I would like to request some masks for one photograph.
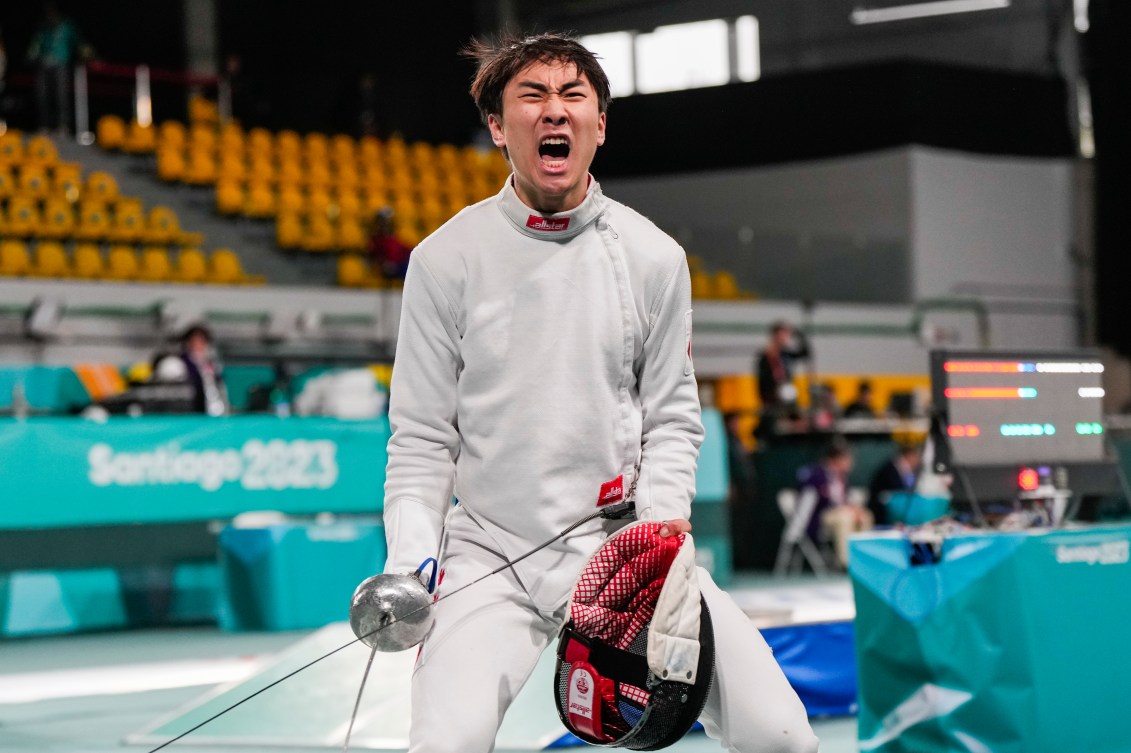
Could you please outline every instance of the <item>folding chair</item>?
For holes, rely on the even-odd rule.
[[[828,567],[824,558],[815,544],[807,535],[808,523],[814,512],[818,501],[816,490],[807,488],[801,495],[795,489],[782,489],[778,494],[777,501],[785,521],[774,568],[774,575],[780,577],[793,571],[796,562],[800,566],[796,556],[799,551],[815,573],[824,575],[828,572]]]

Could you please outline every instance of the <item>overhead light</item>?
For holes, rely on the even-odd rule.
[[[873,9],[855,8],[850,15],[851,24],[859,25],[888,22],[1005,8],[1010,7],[1010,0],[939,0],[932,2],[927,2]]]

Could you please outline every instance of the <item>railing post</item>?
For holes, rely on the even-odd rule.
[[[75,129],[76,141],[83,145],[91,145],[94,141],[94,135],[91,131],[90,126],[89,99],[88,89],[87,70],[85,63],[78,63],[74,69],[74,97]]]
[[[152,125],[152,103],[150,85],[150,73],[148,65],[139,65],[136,70],[135,81],[135,119],[141,127],[148,127]]]

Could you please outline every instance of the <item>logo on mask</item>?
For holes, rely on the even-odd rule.
[[[535,230],[553,232],[559,232],[567,229],[570,222],[570,218],[547,218],[536,215],[529,215],[527,220],[526,227]]]
[[[590,686],[583,674],[577,678],[576,684],[577,690],[582,694],[588,694]]]

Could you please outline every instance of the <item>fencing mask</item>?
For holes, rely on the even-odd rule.
[[[684,534],[661,538],[659,522],[639,522],[623,528],[600,547],[583,569],[571,597],[568,620],[560,632],[555,679],[555,700],[561,720],[570,731],[589,744],[652,751],[671,745],[689,730],[703,709],[714,675],[714,640],[709,611],[699,591],[692,536]]]

